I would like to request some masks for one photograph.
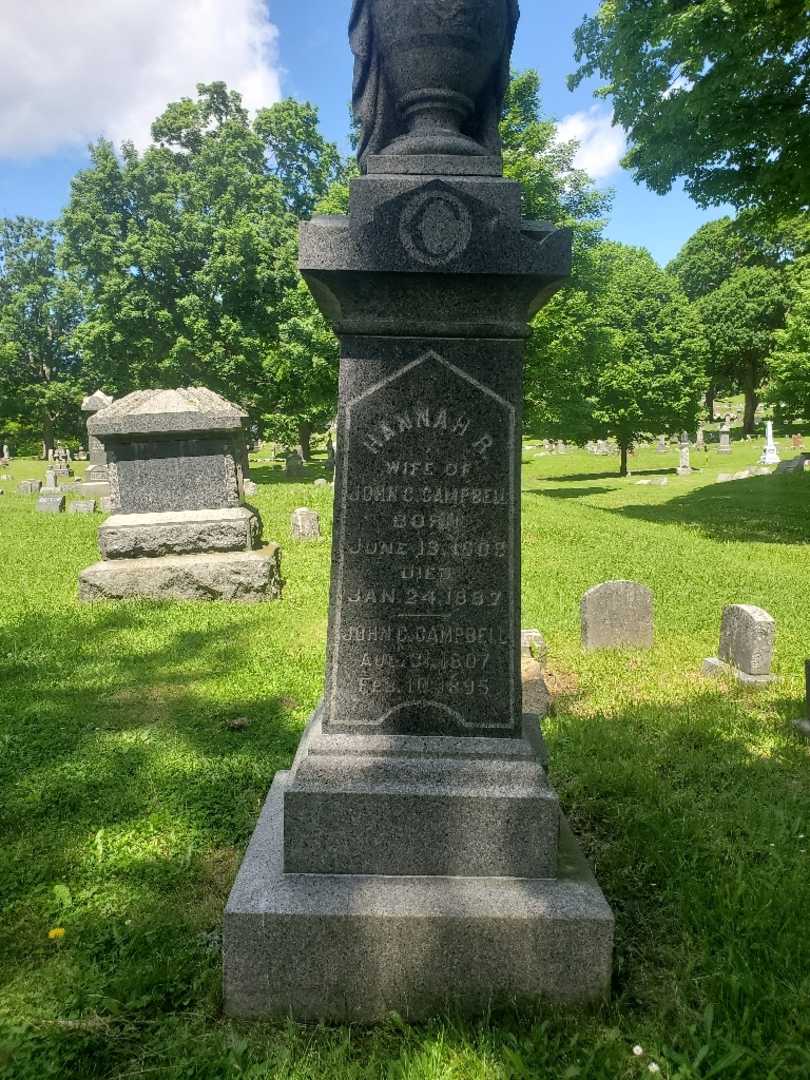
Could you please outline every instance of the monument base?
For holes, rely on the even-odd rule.
[[[255,548],[261,533],[261,526],[257,515],[246,507],[241,506],[224,509],[146,513],[114,514],[99,528],[99,544],[102,555],[108,560],[195,554],[249,551]]]
[[[280,550],[277,545],[271,544],[259,551],[114,560],[99,562],[81,572],[79,579],[79,599],[86,602],[141,598],[159,600],[222,600],[244,602],[260,602],[277,598],[281,593]]]
[[[414,1021],[453,1006],[467,1013],[483,1013],[491,1002],[508,998],[538,998],[561,1003],[581,1003],[604,999],[610,985],[614,920],[608,905],[566,823],[562,822],[557,877],[547,879],[286,874],[282,871],[284,793],[289,773],[278,773],[274,781],[227,904],[224,920],[224,1005],[227,1015],[242,1018],[294,1017],[302,1021],[376,1023],[392,1010]]]
[[[767,685],[775,681],[775,676],[769,674],[763,675],[755,675],[747,673],[717,658],[707,658],[704,663],[703,674],[712,677],[717,677],[724,674],[732,676],[739,682],[746,685],[759,686]]]

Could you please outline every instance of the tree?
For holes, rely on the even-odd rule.
[[[670,190],[677,178],[684,177],[687,191],[701,205],[729,203],[737,207],[766,207],[771,215],[800,212],[810,201],[810,41],[807,0],[602,0],[595,15],[586,17],[575,33],[577,72],[568,80],[571,88],[597,73],[608,82],[598,94],[612,97],[614,121],[628,132],[631,145],[624,162],[637,179],[662,195]]]
[[[79,360],[71,345],[71,336],[79,320],[80,310],[78,291],[57,267],[57,235],[54,223],[19,217],[0,220],[0,413],[5,419],[26,423],[35,422],[41,430],[44,456],[54,447],[55,438],[77,424],[79,404],[82,398]]]
[[[258,112],[254,125],[255,132],[264,142],[268,155],[270,171],[281,181],[286,206],[300,221],[311,217],[316,205],[342,176],[345,168],[336,146],[324,139],[318,129],[318,110],[309,103],[301,103],[289,98]]]
[[[784,270],[785,258],[796,242],[785,227],[782,237],[772,230],[764,231],[751,215],[744,214],[735,220],[726,217],[702,226],[687,242],[668,268],[676,277],[694,305],[703,330],[710,390],[707,400],[713,416],[713,395],[723,389],[739,390],[745,397],[743,431],[752,435],[769,355],[775,344],[774,334],[783,324],[786,299]]]
[[[803,419],[810,422],[810,259],[804,258],[792,269],[788,284],[788,309],[784,328],[774,333],[774,347],[768,362],[768,375],[769,381],[768,398],[777,408],[782,418],[789,420]]]
[[[541,312],[534,324],[529,350],[530,364],[537,373],[526,401],[527,412],[552,435],[577,442],[613,436],[621,453],[620,475],[627,475],[629,449],[638,439],[694,426],[705,383],[704,364],[699,331],[690,304],[675,279],[660,268],[646,250],[604,241],[594,249],[589,271],[565,302],[564,314]]]

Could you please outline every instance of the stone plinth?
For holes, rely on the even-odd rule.
[[[435,2],[358,2],[351,20],[356,57],[355,104],[365,128],[360,153],[368,172],[351,183],[348,217],[315,217],[300,228],[300,270],[341,345],[330,602],[325,691],[289,772],[277,776],[226,908],[224,928],[225,1009],[231,1016],[376,1021],[392,1009],[414,1019],[452,1003],[472,1012],[505,995],[529,995],[570,1002],[602,998],[610,982],[613,916],[561,819],[558,800],[548,781],[537,723],[524,721],[521,682],[520,579],[520,495],[522,371],[527,322],[571,272],[571,232],[521,219],[521,187],[502,178],[496,122],[506,82],[516,5],[511,4],[511,32],[495,5],[457,4],[453,34]],[[422,72],[471,81],[470,90],[402,90]],[[477,114],[455,132],[447,99]],[[501,52],[496,72],[481,51]],[[403,41],[376,56],[380,41]],[[498,38],[481,30],[493,16]],[[469,48],[469,64],[453,66]]]
[[[258,552],[262,527],[255,512],[241,504],[244,452],[243,411],[204,388],[137,392],[103,409],[88,421],[88,430],[104,441],[113,496],[101,506],[116,511],[98,530],[103,561],[85,570],[80,577],[80,600],[121,599],[130,597],[251,601],[275,599],[281,591],[280,553],[275,544]]]

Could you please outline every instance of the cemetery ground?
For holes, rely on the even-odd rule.
[[[803,662],[810,649],[810,475],[757,477],[718,485],[716,476],[755,464],[761,446],[737,444],[731,457],[692,455],[699,474],[677,478],[678,448],[663,456],[647,449],[632,459],[633,478],[618,479],[615,457],[524,455],[523,627],[540,627],[549,642],[548,678],[556,703],[545,723],[553,782],[617,918],[613,995],[600,1009],[562,1010],[506,1002],[473,1023],[449,1016],[415,1027],[394,1016],[374,1029],[234,1023],[220,1015],[222,909],[273,774],[288,766],[323,682],[332,490],[311,484],[323,471],[312,465],[306,484],[289,482],[267,462],[253,465],[265,537],[283,544],[284,600],[261,605],[128,603],[80,606],[75,599],[78,572],[96,560],[98,516],[35,514],[35,498],[14,495],[17,480],[44,475],[41,462],[13,461],[0,510],[0,1078],[99,1077],[384,1080],[613,1080],[655,1075],[681,1080],[785,1080],[810,1076],[810,745],[797,738],[791,722],[803,712]],[[588,587],[611,578],[636,579],[655,591],[656,644],[652,650],[584,654],[579,646],[579,599]],[[776,617],[775,684],[756,690],[701,676],[703,659],[716,653],[722,607],[733,602],[757,603]],[[321,512],[325,540],[294,545],[289,539],[290,514],[303,504]],[[639,477],[668,475],[667,487],[636,486]]]

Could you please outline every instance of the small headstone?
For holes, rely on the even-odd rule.
[[[679,465],[677,469],[677,475],[682,476],[692,475],[692,470],[690,460],[690,446],[687,435],[684,431],[680,445],[680,458]]]
[[[652,484],[652,480],[649,478],[645,478],[636,481],[636,486],[649,486]]]
[[[100,511],[106,513],[111,513],[115,511],[116,507],[116,503],[113,496],[105,496],[100,499]]]
[[[729,454],[731,453],[731,428],[727,419],[722,426],[719,435],[720,443],[718,449],[718,453]]]
[[[731,481],[734,479],[734,475],[729,473],[720,473],[717,477],[717,483],[726,483]]]
[[[803,438],[802,434],[794,434],[791,438],[791,444],[793,449],[797,449],[801,450],[803,447]]]
[[[810,738],[810,659],[805,661],[805,717],[795,721],[795,727],[805,737]]]
[[[314,486],[321,487],[328,486],[328,480],[323,478],[319,478],[314,481]]]
[[[545,661],[547,657],[547,645],[543,635],[538,629],[525,629],[521,631],[521,652],[524,657],[531,657],[541,663]]]
[[[42,492],[40,495],[36,505],[36,511],[46,513],[59,513],[64,512],[66,500],[64,495],[58,494],[50,494]]]
[[[628,647],[651,648],[653,644],[653,593],[645,586],[637,582],[620,580],[603,583],[588,590],[581,601],[582,647],[590,650]]]
[[[741,470],[732,475],[734,480],[741,480],[751,478],[754,472],[750,469],[744,469],[746,470]]]
[[[696,441],[695,445],[697,450],[705,450],[705,433],[702,423],[698,427],[696,437]]]
[[[294,451],[287,456],[285,462],[285,472],[288,477],[295,478],[300,478],[304,472],[304,466],[303,461],[298,451]]]
[[[54,469],[49,468],[46,473],[46,477],[44,485],[44,489],[50,491],[56,491],[59,487],[57,476]]]
[[[657,444],[656,445],[656,452],[660,454],[667,453],[668,451],[668,447],[665,435],[659,435]]]
[[[11,475],[7,474],[3,474],[1,475],[0,476],[0,481],[11,481],[12,479]]]
[[[669,481],[667,477],[653,477],[650,482],[652,486],[660,486],[658,487],[668,486]]]
[[[292,539],[306,541],[320,539],[320,517],[318,513],[307,508],[298,508],[293,513],[291,521]]]
[[[5,461],[8,462],[11,460],[11,453],[8,444],[3,444],[3,451],[2,456]]]
[[[773,422],[769,420],[766,424],[766,445],[760,460],[760,464],[765,465],[778,465],[781,461],[773,434]]]
[[[90,514],[95,513],[96,507],[96,501],[93,499],[75,499],[70,502],[67,509],[68,513],[79,514]]]
[[[38,494],[42,486],[41,482],[37,480],[27,480],[19,483],[17,487],[17,493],[23,495]]]
[[[774,619],[764,610],[753,605],[740,604],[727,606],[723,612],[718,657],[707,659],[704,665],[704,674],[716,675],[726,671],[743,683],[754,685],[768,684],[774,678],[770,673],[775,641],[776,625]]]
[[[252,497],[256,495],[258,491],[258,488],[255,482],[249,479],[245,479],[243,482],[243,492],[246,497]]]

